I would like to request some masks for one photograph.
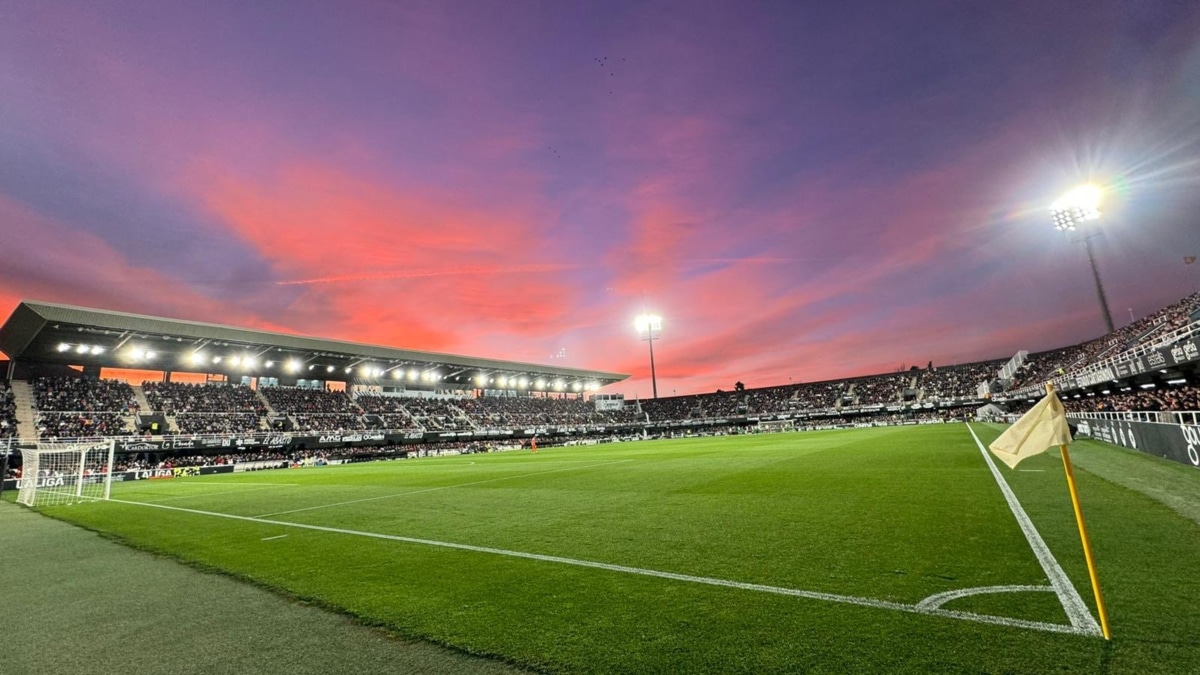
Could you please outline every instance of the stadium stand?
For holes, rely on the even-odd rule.
[[[289,415],[294,423],[294,429],[298,431],[326,432],[344,430],[365,430],[366,426],[362,418],[362,411],[346,392],[284,387],[262,388],[262,393],[275,411]]]
[[[367,414],[365,418],[369,426],[386,429],[401,430],[420,429],[421,427],[403,405],[404,399],[401,397],[362,393],[355,400],[356,404]],[[371,425],[373,419],[375,424]]]
[[[79,378],[40,378],[33,381],[33,389],[38,413],[36,420],[38,435],[43,438],[66,437],[119,436],[133,433],[127,427],[125,419],[136,407],[132,388],[125,382]]]
[[[930,367],[921,371],[919,380],[920,398],[940,400],[944,399],[973,398],[980,384],[996,377],[997,372],[1005,364],[1005,360],[990,361],[939,367]]]
[[[22,398],[32,391],[33,420],[40,438],[131,434],[128,423],[140,400],[153,411],[167,415],[175,433],[190,435],[266,433],[269,411],[288,416],[293,424],[275,429],[302,432],[393,430],[422,434],[553,428],[590,428],[614,425],[687,421],[712,423],[733,417],[752,427],[760,422],[754,416],[785,415],[815,425],[934,421],[965,416],[966,406],[979,405],[980,384],[994,381],[1006,360],[993,360],[846,379],[626,402],[622,410],[600,411],[590,400],[542,395],[463,397],[386,395],[376,391],[351,393],[298,387],[266,387],[255,392],[247,387],[222,384],[143,383],[144,400],[125,383],[79,377],[39,378],[19,385]],[[1036,396],[1035,388],[1024,388],[1063,374],[1088,373],[1107,366],[1119,355],[1142,355],[1200,332],[1200,294],[1193,294],[1101,338],[1029,356],[1005,388],[1022,401]],[[1182,371],[1159,369],[1134,381],[1098,380],[1105,385],[1090,387],[1064,380],[1073,391],[1061,394],[1071,411],[1175,411],[1200,407],[1195,385],[1197,369],[1193,364]],[[0,389],[0,437],[15,435],[18,418],[28,421],[8,386]],[[1191,342],[1180,353],[1196,349]],[[1009,409],[1023,405],[1009,401]]]
[[[5,438],[17,436],[17,429],[16,404],[14,395],[11,388],[5,384],[0,383],[0,438]]]
[[[199,384],[146,382],[141,386],[153,410],[170,415],[182,413],[252,413],[260,416],[267,412],[261,402],[252,390],[246,387],[223,384]]]
[[[895,374],[857,379],[851,382],[851,392],[854,396],[858,405],[877,405],[901,402],[904,391],[910,387],[913,376],[908,372]]]

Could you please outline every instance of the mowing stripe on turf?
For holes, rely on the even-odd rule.
[[[1001,473],[987,450],[968,423],[967,427],[984,458],[1006,501],[1056,593],[1073,627],[1085,634],[1098,636],[1102,634],[1099,626],[1079,594],[1030,519]]]
[[[296,528],[328,533],[371,538],[561,564],[664,579],[854,605],[1013,627],[1068,634],[1091,635],[1088,631],[1075,626],[941,609],[939,605],[949,600],[936,601],[943,593],[931,597],[938,606],[930,606],[930,597],[915,605],[870,598],[796,589],[698,576],[534,553],[346,529],[266,519],[259,517],[243,516],[151,503],[111,499],[113,502],[270,525]],[[1010,586],[962,590],[979,592],[1009,592],[1029,590],[1044,591],[1043,587]]]
[[[529,473],[511,476],[506,476],[464,483],[415,490],[399,493],[345,501],[264,514],[254,517],[262,518],[295,513],[391,498],[488,483],[566,471],[577,470],[613,464],[634,461],[633,459],[625,459],[570,467]]]
[[[260,485],[257,487],[249,487],[245,489],[233,490],[222,490],[210,492],[192,492],[188,494],[179,494],[158,499],[147,499],[145,503],[170,501],[174,500],[204,498],[214,496],[234,494],[240,494],[280,487],[286,487],[289,485],[279,484]],[[222,485],[229,485],[228,482]]]

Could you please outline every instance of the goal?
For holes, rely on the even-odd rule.
[[[757,426],[759,431],[764,432],[774,432],[791,431],[795,429],[794,420],[775,420],[759,421]]]
[[[18,486],[18,502],[30,507],[63,505],[109,498],[110,494],[115,444],[112,440],[99,443],[39,443],[36,448],[19,448],[22,458],[22,471]]]

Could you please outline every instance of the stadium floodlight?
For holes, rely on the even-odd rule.
[[[90,350],[89,346],[80,344],[76,349],[77,353],[81,354],[85,354]]]
[[[578,382],[574,382],[572,385],[572,391],[577,392],[581,391],[582,385]]]
[[[1101,214],[1099,208],[1102,192],[1098,187],[1089,184],[1075,188],[1053,203],[1050,208],[1053,222],[1057,230],[1065,233],[1076,232],[1087,222],[1098,220]],[[1081,237],[1087,254],[1104,320],[1109,333],[1114,332],[1114,325],[1096,263],[1090,239],[1098,233],[1094,228],[1086,228]]]
[[[535,388],[540,390],[545,388],[546,384],[544,379],[537,379],[534,385]]]
[[[480,373],[474,377],[474,381],[476,385],[481,387],[487,383],[487,379],[485,375]]]
[[[244,369],[250,369],[255,367],[255,358],[248,356],[242,359],[242,365]]]
[[[148,361],[155,359],[157,355],[155,351],[149,350],[144,351],[144,359]]]
[[[554,389],[558,391],[562,391],[564,388],[564,382],[561,380],[556,380],[554,383]]]
[[[416,369],[409,369],[407,375],[408,381],[414,381],[418,378],[418,373]]]
[[[197,351],[193,353],[189,356],[189,362],[193,365],[199,365],[204,362],[206,356],[202,353]]]
[[[61,353],[61,352],[65,352],[70,350],[72,346],[66,343],[60,343],[57,347],[57,351]]]
[[[648,342],[649,346],[650,360],[652,379],[652,386],[653,398],[657,399],[657,385],[653,346],[653,342],[661,331],[662,327],[662,319],[660,315],[644,313],[635,318],[634,326],[640,337]]]
[[[231,361],[232,365],[237,366],[241,365],[242,361],[241,357],[235,356],[231,358]]]
[[[274,366],[275,362],[273,360],[269,360],[265,362],[264,366],[267,368],[271,368]]]
[[[99,346],[92,346],[89,351],[93,355],[98,355],[103,353],[104,349]]]
[[[402,370],[398,368],[392,371],[392,375],[393,379],[400,379],[402,375]]]
[[[133,347],[129,353],[131,358],[138,361],[142,360],[146,357],[146,353],[142,348]]]
[[[299,370],[301,364],[295,359],[291,359],[286,363],[285,370],[290,373],[294,373]]]
[[[529,381],[527,377],[521,377],[518,382],[518,386],[523,389],[528,387]]]
[[[218,356],[214,356],[212,360],[213,365],[214,364],[220,364],[222,361],[222,357]]]
[[[335,368],[334,366],[330,365],[326,367],[326,373],[330,373],[334,372]]]

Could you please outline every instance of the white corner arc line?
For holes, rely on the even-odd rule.
[[[996,586],[989,586],[958,589],[932,595],[919,602],[916,607],[928,610],[938,609],[943,605],[953,600],[974,595],[997,593],[1032,592],[1056,592],[1052,586],[1017,585],[1000,585]]]
[[[289,527],[329,533],[364,537],[554,563],[708,585],[883,609],[1050,632],[1083,635],[1091,634],[1073,625],[1049,623],[936,608],[925,608],[915,605],[863,597],[843,595],[742,582],[555,556],[481,546],[354,530],[236,515],[151,503],[111,499],[112,502],[271,525]]]
[[[591,464],[583,466],[575,466],[510,476],[506,476],[464,483],[434,487],[391,494],[345,501],[334,503],[258,515],[254,518],[263,518],[315,510],[371,501],[379,500],[424,493],[441,490],[469,486],[559,472],[577,470],[633,461],[633,459],[625,459]]]
[[[968,429],[985,460],[1007,503],[1057,595],[1073,627],[1084,634],[1096,636],[1102,635],[1099,625],[1021,505],[985,447],[968,423]]]

